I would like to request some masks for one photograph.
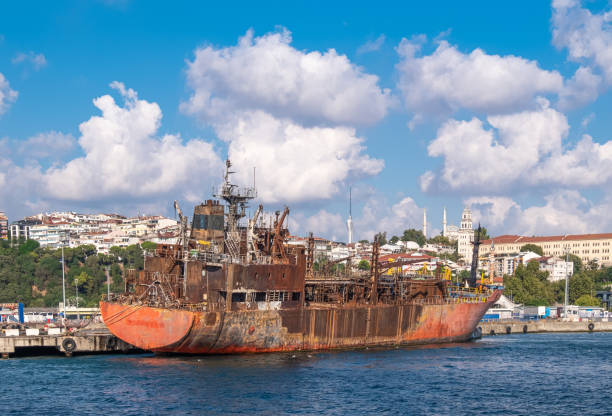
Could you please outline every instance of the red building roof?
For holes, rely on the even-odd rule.
[[[481,241],[482,245],[489,245],[493,242],[495,244],[510,244],[508,243],[527,244],[531,243],[535,244],[543,242],[558,241],[594,240],[601,239],[612,239],[612,233],[604,233],[600,234],[584,234],[574,235],[542,236],[534,236],[530,237],[514,235],[504,235]]]

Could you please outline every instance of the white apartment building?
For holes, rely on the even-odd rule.
[[[56,224],[40,224],[31,226],[29,231],[30,239],[38,241],[41,247],[58,248],[64,245],[68,245],[72,226],[68,223],[58,223]]]
[[[568,276],[573,275],[573,271],[574,265],[572,261],[568,262],[562,259],[555,257],[551,257],[543,256],[538,259],[533,261],[538,261],[540,270],[549,272],[548,280],[552,282],[563,280]]]
[[[178,230],[178,223],[174,220],[159,216],[127,218],[114,214],[79,214],[71,212],[55,212],[50,214],[40,214],[18,222],[11,230],[17,236],[21,236],[38,241],[42,247],[57,248],[63,246],[76,247],[82,245],[94,245],[99,253],[108,253],[111,246],[124,247],[146,241],[161,241],[165,242],[174,241]],[[22,226],[27,223],[31,225],[32,221],[42,222],[42,224]]]

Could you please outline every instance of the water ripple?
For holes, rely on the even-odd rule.
[[[3,384],[3,414],[88,415],[111,414],[140,415],[198,415],[255,414],[344,415],[348,414],[419,415],[471,414],[490,415],[572,414],[589,415],[609,414],[609,399],[612,388],[612,333],[587,334],[524,334],[486,338],[476,343],[386,350],[375,349],[329,353],[311,353],[197,357],[160,357],[149,354],[134,356],[105,356],[14,358],[0,362]]]

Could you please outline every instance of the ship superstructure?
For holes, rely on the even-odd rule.
[[[175,202],[181,225],[181,244],[158,245],[154,252],[146,253],[144,270],[126,272],[126,292],[101,301],[103,319],[110,330],[121,339],[140,348],[153,351],[196,354],[328,349],[365,346],[464,341],[474,338],[477,324],[487,309],[500,296],[499,292],[468,292],[451,286],[440,266],[435,275],[403,273],[401,267],[415,260],[379,261],[378,242],[374,242],[370,271],[353,270],[349,258],[319,264],[314,262],[314,240],[311,234],[305,247],[285,244],[290,232],[285,225],[289,208],[264,218],[262,205],[258,206],[252,217],[246,218],[247,203],[256,197],[256,188],[242,188],[230,183],[231,163],[227,160],[224,181],[215,200],[208,200],[195,207],[191,225]],[[347,265],[343,268],[335,267],[341,261]]]

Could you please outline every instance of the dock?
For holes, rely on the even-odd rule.
[[[527,333],[543,333],[566,332],[612,332],[612,321],[567,321],[542,319],[533,321],[493,321],[481,323],[479,326],[481,328],[483,336],[488,336],[512,334]]]
[[[71,333],[62,331],[59,327],[44,333],[37,329],[4,329],[0,337],[0,356],[5,359],[17,353],[32,355],[42,355],[50,353],[61,353],[69,357],[75,354],[110,353],[125,352],[133,352],[138,351],[135,347],[122,341],[106,330],[92,332],[88,331]]]

